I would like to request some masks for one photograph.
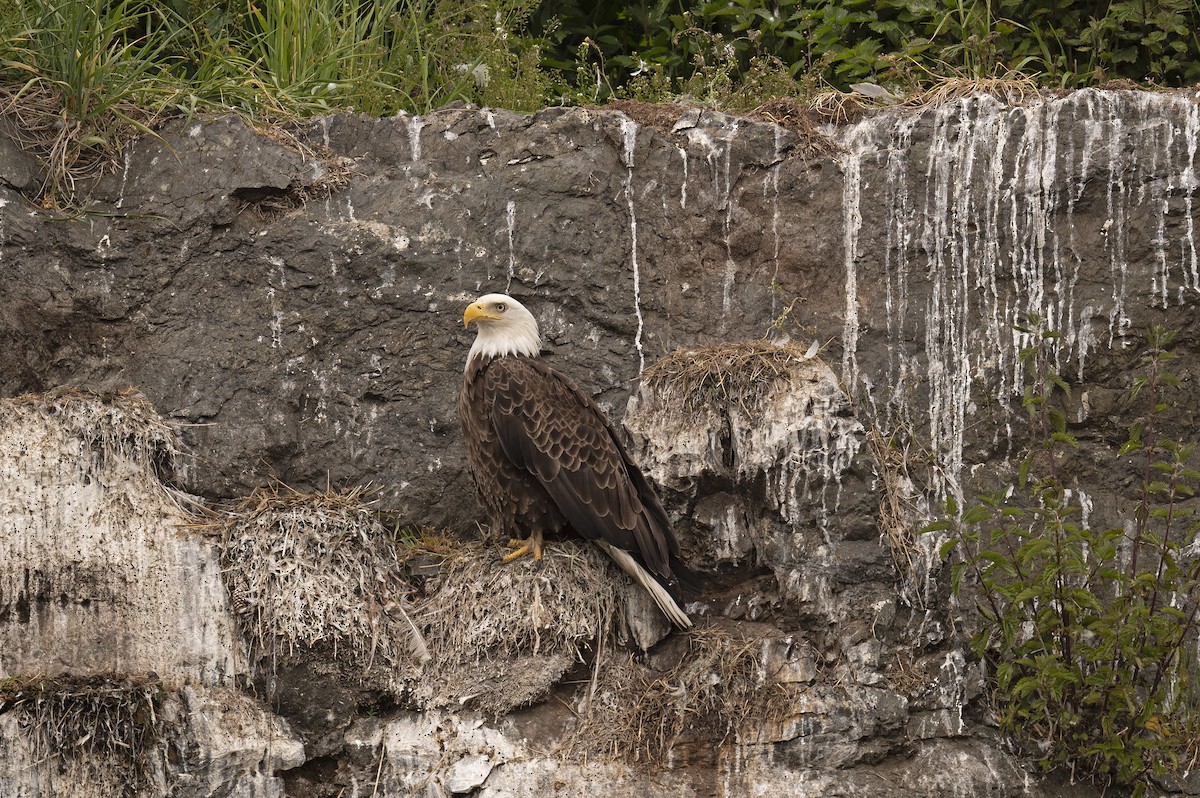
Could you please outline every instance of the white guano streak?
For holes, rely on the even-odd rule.
[[[888,397],[870,397],[870,409],[881,428],[927,430],[941,476],[940,493],[958,493],[965,432],[976,412],[974,397],[987,397],[1005,418],[1018,416],[1025,375],[1018,354],[1034,340],[1012,328],[1034,314],[1062,337],[1048,342],[1060,374],[1073,365],[1082,376],[1085,356],[1096,347],[1106,316],[1109,346],[1130,346],[1130,298],[1136,290],[1157,306],[1195,301],[1200,285],[1193,216],[1200,109],[1197,96],[1120,93],[1093,89],[1017,107],[984,95],[957,100],[920,113],[883,112],[845,129],[843,209],[846,298],[841,379],[855,393],[869,387],[859,368],[861,282],[872,263],[860,239],[864,230],[879,230],[887,250],[881,256],[888,348],[887,375],[871,375],[873,383],[890,385]],[[1111,287],[1080,295],[1081,252],[1098,244],[1109,265]],[[1083,202],[1105,210],[1103,230],[1077,229],[1075,211]],[[1142,260],[1130,265],[1132,230],[1133,223],[1149,234]],[[928,145],[912,146],[916,126],[923,128]],[[923,319],[911,302],[925,296]],[[863,188],[877,179],[882,186],[870,194]]]
[[[843,331],[843,347],[842,378],[847,385],[856,386],[858,382],[857,348],[858,334],[857,273],[857,241],[862,222],[860,206],[862,186],[861,181],[861,164],[874,142],[874,130],[860,127],[851,131],[847,143],[847,156],[844,164],[843,189],[844,258],[846,303]]]
[[[506,217],[507,239],[508,249],[507,280],[505,293],[510,293],[515,270],[514,232],[515,226],[516,204],[511,200],[506,203]]]
[[[633,181],[634,175],[634,159],[638,126],[632,119],[622,116],[620,124],[622,135],[622,159],[627,171],[625,191],[629,216],[631,242],[630,247],[630,259],[634,282],[633,287],[635,310],[637,325],[635,337],[635,345],[639,359],[639,376],[645,369],[645,356],[642,341],[644,323],[640,305],[640,271],[638,259],[637,226]]]

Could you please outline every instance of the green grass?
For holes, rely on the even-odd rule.
[[[526,24],[534,0],[483,0],[466,4],[444,0],[311,0],[237,0],[196,3],[149,0],[0,0],[0,107],[15,116],[22,144],[37,155],[48,175],[38,198],[48,207],[72,202],[78,184],[114,165],[125,140],[150,132],[164,116],[237,112],[251,121],[274,124],[343,109],[376,115],[425,112],[457,100],[530,111],[546,103],[550,86],[539,66],[537,42],[513,33]]]
[[[0,73],[4,78],[0,99],[16,113],[27,142],[35,146],[53,177],[48,186],[69,191],[77,179],[96,173],[129,136],[144,132],[169,101],[172,81],[164,78],[173,65],[172,52],[179,39],[179,27],[168,24],[168,12],[122,0],[101,15],[85,3],[12,3],[4,17],[7,29],[0,55]]]

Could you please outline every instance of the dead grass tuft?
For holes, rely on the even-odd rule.
[[[818,93],[809,100],[809,108],[820,118],[836,126],[857,122],[870,110],[891,105],[856,93],[848,93],[837,90],[829,90]]]
[[[498,548],[478,542],[465,543],[443,565],[438,584],[422,608],[419,622],[435,657],[410,689],[418,705],[426,707],[465,703],[488,714],[499,714],[539,698],[569,669],[585,658],[587,651],[610,632],[616,612],[618,575],[612,565],[596,547],[564,541],[549,544],[539,565],[525,560],[509,565],[498,563]]]
[[[64,386],[39,394],[28,394],[0,401],[0,424],[11,424],[15,420],[10,414],[26,415],[31,409],[47,417],[53,416],[56,424],[84,443],[91,453],[91,469],[96,472],[106,462],[118,457],[128,458],[140,467],[144,475],[166,479],[175,473],[180,454],[175,430],[159,416],[150,401],[136,389],[128,388],[113,392],[101,392]]]
[[[424,642],[406,609],[412,589],[399,565],[413,546],[395,531],[386,529],[375,509],[371,489],[358,487],[345,492],[300,493],[278,483],[257,489],[233,506],[218,511],[200,525],[220,531],[222,570],[238,622],[250,646],[252,661],[272,664],[293,659],[302,650],[329,645],[335,655],[344,655],[365,674],[377,668],[390,675],[428,657]]]
[[[894,692],[910,698],[918,695],[936,681],[937,674],[929,672],[928,663],[920,662],[913,649],[902,649],[896,651],[895,659],[884,670],[883,674],[889,688]]]
[[[806,349],[790,344],[778,345],[764,341],[734,342],[673,352],[646,369],[641,378],[647,389],[667,397],[678,397],[687,413],[720,403],[734,403],[747,411],[779,383],[797,379],[796,364],[813,358]]]
[[[919,583],[922,578],[919,551],[916,540],[916,523],[922,516],[918,504],[918,493],[909,474],[908,458],[891,440],[887,440],[876,430],[871,429],[866,436],[881,480],[881,493],[878,523],[884,545],[889,549],[896,570],[910,586],[913,600],[923,607],[924,597]]]
[[[325,145],[309,143],[283,126],[249,122],[257,134],[301,155],[305,161],[315,165],[316,178],[308,183],[293,183],[284,189],[274,190],[260,190],[258,194],[234,193],[243,208],[251,208],[265,219],[272,219],[305,205],[311,201],[324,199],[348,186],[355,173],[355,159],[339,155]]]
[[[166,728],[161,708],[165,694],[162,684],[155,678],[124,675],[93,675],[86,677],[16,677],[0,680],[0,713],[16,711],[21,731],[31,743],[35,761],[58,761],[62,766],[73,765],[94,781],[112,783],[114,772],[126,795],[134,796],[151,783],[153,760]]]
[[[1042,90],[1029,78],[1019,73],[992,78],[939,77],[932,80],[931,87],[897,96],[883,89],[869,93],[860,91],[848,92],[829,90],[815,95],[808,104],[813,114],[835,125],[839,125],[856,122],[872,110],[883,108],[903,108],[919,110],[981,94],[993,96],[1005,103],[1017,105],[1030,102],[1042,96]]]
[[[122,103],[110,113],[96,113],[83,120],[67,115],[61,90],[43,81],[33,81],[28,83],[0,85],[0,114],[12,120],[8,132],[22,149],[34,155],[45,171],[44,181],[37,193],[43,207],[49,209],[71,202],[79,183],[89,182],[116,168],[124,145],[149,129],[158,120],[153,112],[132,103]]]
[[[760,105],[749,113],[750,118],[771,122],[795,134],[798,142],[793,148],[794,153],[806,158],[812,158],[821,156],[834,157],[842,152],[842,147],[834,140],[819,131],[817,122],[822,115],[791,97],[778,97]]]
[[[1027,77],[1017,72],[1005,76],[983,79],[977,78],[950,77],[939,80],[930,88],[908,100],[905,104],[914,107],[926,107],[982,94],[991,96],[1009,104],[1022,104],[1039,98],[1042,93],[1037,84]]]
[[[591,106],[599,110],[613,110],[621,112],[642,127],[650,128],[669,136],[680,119],[681,114],[698,106],[681,103],[655,103],[629,99],[615,99],[602,106]]]
[[[619,652],[599,670],[589,705],[568,748],[571,754],[597,756],[631,762],[662,762],[670,748],[681,741],[702,741],[717,744],[761,726],[781,723],[789,714],[796,698],[796,688],[776,683],[761,661],[762,642],[758,637],[738,635],[722,627],[702,627],[686,632],[687,648],[679,662],[669,671],[656,676],[635,662],[627,653]]]

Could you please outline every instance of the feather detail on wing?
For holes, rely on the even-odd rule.
[[[602,411],[568,379],[540,361],[522,358],[506,358],[507,364],[494,363],[486,374],[490,381],[496,371],[490,418],[504,453],[512,462],[536,477],[576,533],[589,540],[605,542],[618,549],[636,553],[649,571],[668,581],[672,581],[671,558],[679,553],[662,507],[636,466],[629,460]]]
[[[667,618],[681,629],[690,629],[694,624],[678,605],[667,590],[628,553],[602,540],[596,540],[596,544],[601,548],[628,574],[645,589],[646,589]]]

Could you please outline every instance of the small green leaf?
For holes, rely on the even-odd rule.
[[[917,534],[921,535],[939,532],[947,530],[952,527],[951,521],[943,519],[930,522],[921,527],[917,530]]]

